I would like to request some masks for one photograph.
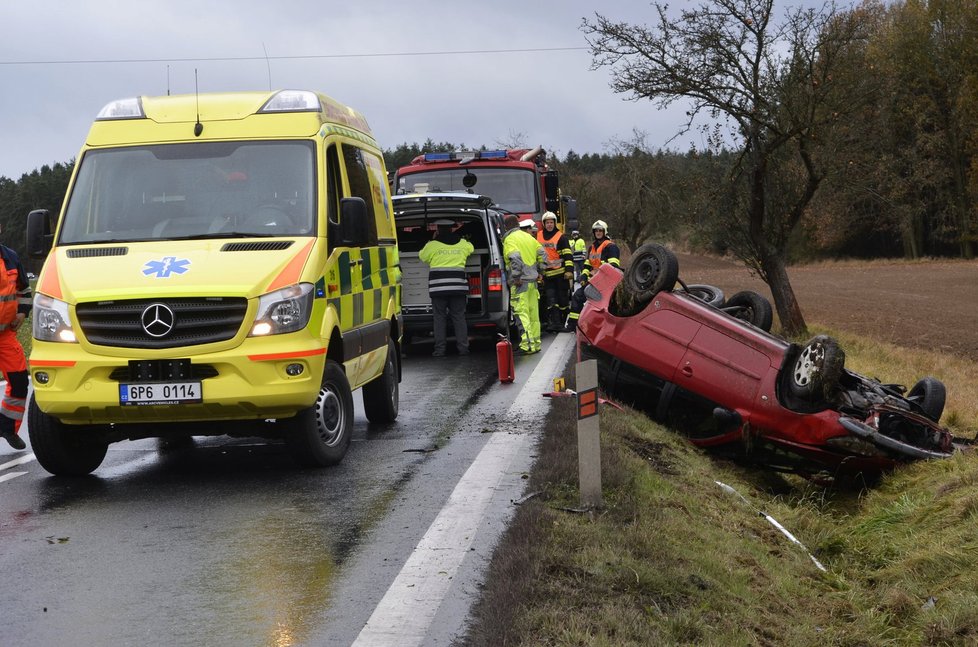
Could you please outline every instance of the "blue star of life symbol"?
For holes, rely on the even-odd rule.
[[[167,256],[159,260],[155,260],[147,262],[143,271],[144,275],[154,275],[158,278],[167,278],[173,273],[178,274],[182,274],[187,271],[190,263],[189,259],[178,259],[174,256]]]

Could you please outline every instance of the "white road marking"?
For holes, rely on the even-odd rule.
[[[405,647],[421,645],[455,575],[476,535],[493,495],[514,457],[520,454],[531,437],[531,433],[494,433],[455,487],[449,499],[408,559],[354,642],[354,647],[383,647],[394,645]],[[534,419],[543,416],[546,410],[541,404],[541,393],[552,391],[552,380],[563,367],[569,346],[573,345],[576,336],[564,334],[556,337],[520,391],[507,413],[507,420],[520,424],[522,429],[533,428]]]
[[[0,471],[13,467],[28,463],[36,459],[34,453],[29,453],[15,459],[2,464],[0,464]]]
[[[28,472],[10,472],[0,476],[0,483],[28,474]]]

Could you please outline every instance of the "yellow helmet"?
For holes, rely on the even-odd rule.
[[[608,231],[607,224],[602,220],[596,220],[592,226],[592,231],[598,229],[603,230],[607,235]]]
[[[540,222],[544,222],[548,220],[553,220],[556,222],[557,218],[555,214],[550,211],[546,211],[543,215]]]

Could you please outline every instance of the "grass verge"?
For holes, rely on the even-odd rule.
[[[515,645],[978,645],[978,457],[970,450],[950,460],[920,463],[888,475],[870,491],[822,489],[798,478],[748,469],[709,456],[637,412],[604,406],[601,416],[604,509],[578,513],[576,420],[573,400],[555,399],[527,491],[541,493],[522,504],[492,561],[483,596],[464,646]],[[883,361],[889,381],[896,381],[881,355],[893,352],[911,375],[933,374],[948,382],[948,401],[962,421],[961,430],[974,430],[974,401],[951,399],[960,382],[931,367],[955,367],[957,359],[884,347],[846,335],[837,335],[847,352],[847,365],[859,371]],[[819,571],[804,548],[792,543],[759,513],[778,519],[828,570]],[[718,487],[717,480],[733,487],[746,501]],[[969,373],[962,388],[976,389]],[[567,369],[568,382],[573,384],[573,363]]]

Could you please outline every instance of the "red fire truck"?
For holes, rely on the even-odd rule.
[[[498,207],[522,216],[530,215],[538,224],[545,211],[551,211],[557,215],[559,229],[568,232],[578,227],[576,201],[561,194],[557,171],[547,166],[545,150],[541,147],[530,149],[517,149],[482,151],[464,151],[425,153],[414,158],[411,163],[398,169],[393,182],[393,191],[397,194],[461,192],[489,196]]]

